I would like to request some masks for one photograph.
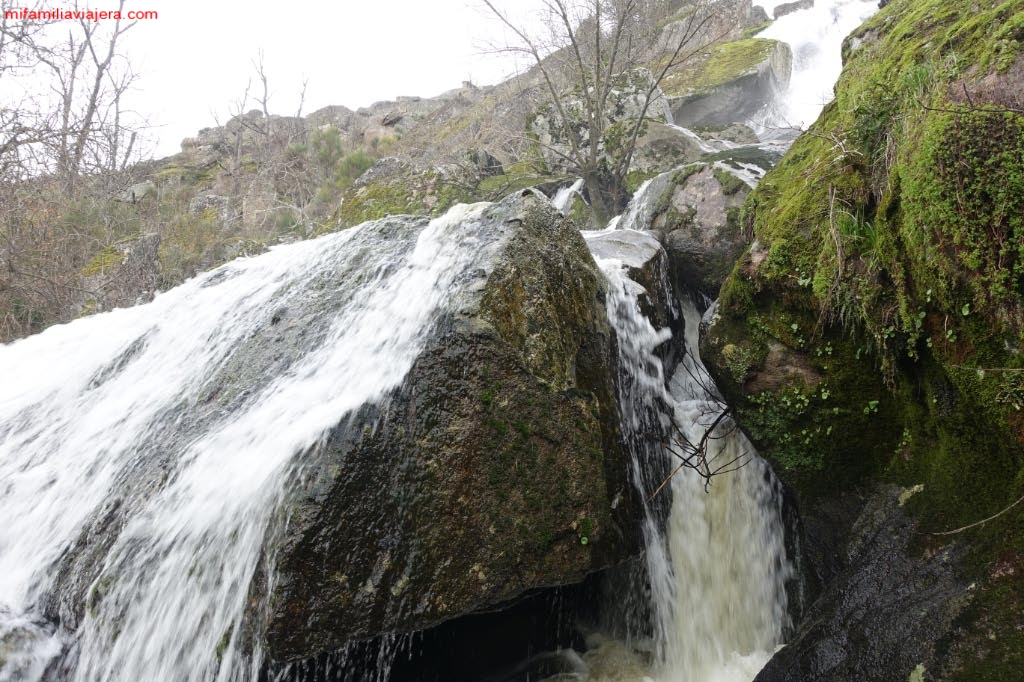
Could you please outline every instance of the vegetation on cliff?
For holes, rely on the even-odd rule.
[[[729,396],[738,402],[742,423],[807,502],[878,478],[924,489],[906,502],[926,534],[958,529],[1004,511],[1024,493],[1024,203],[1024,2],[1013,0],[981,3],[895,0],[845,41],[845,68],[833,102],[747,200],[743,222],[755,243],[724,285],[717,319],[704,346]],[[960,626],[963,639],[943,661],[945,679],[1011,680],[1019,673],[1024,642],[1020,620],[1020,576],[1024,571],[1024,505],[1018,505],[995,519],[951,536],[922,535],[920,551],[930,552],[954,536],[973,548],[961,569],[980,589]]]

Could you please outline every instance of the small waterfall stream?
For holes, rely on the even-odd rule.
[[[596,259],[609,283],[607,313],[620,341],[619,352],[623,375],[620,398],[626,435],[634,450],[634,477],[647,497],[659,484],[650,471],[672,471],[678,462],[651,432],[670,432],[674,424],[692,444],[708,436],[707,456],[712,466],[744,463],[738,469],[714,477],[706,490],[704,478],[686,467],[677,472],[662,492],[673,500],[665,520],[649,502],[645,529],[654,641],[631,648],[620,642],[605,640],[584,655],[587,681],[655,679],[664,682],[749,682],[780,644],[788,624],[786,583],[792,576],[792,567],[785,554],[780,485],[749,442],[728,417],[712,428],[725,407],[699,357],[697,346],[700,318],[692,302],[683,301],[686,355],[667,382],[656,348],[670,337],[666,330],[656,330],[642,313],[639,299],[645,289],[628,278],[627,267],[638,265],[613,258]],[[633,207],[612,229],[631,230],[632,220],[646,213]],[[589,242],[596,243],[608,232],[587,233]],[[637,204],[646,202],[644,187],[637,195]]]

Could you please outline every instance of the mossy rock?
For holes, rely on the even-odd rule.
[[[662,82],[662,88],[670,100],[670,106],[675,122],[687,126],[716,126],[745,121],[788,84],[792,65],[792,56],[788,45],[777,41],[758,38],[749,38],[715,45],[704,58],[690,61],[669,73]]]
[[[747,199],[741,219],[756,241],[723,285],[717,319],[704,342],[705,359],[736,406],[740,421],[795,492],[811,522],[828,501],[883,482],[919,490],[904,506],[916,530],[906,552],[923,563],[946,551],[959,580],[975,586],[972,596],[925,658],[877,679],[906,679],[917,663],[926,666],[928,680],[1016,680],[1019,676],[1022,599],[1010,574],[1024,557],[1021,505],[1010,506],[1024,494],[1024,423],[1020,409],[1024,318],[1021,314],[1024,218],[1024,126],[1019,112],[1024,65],[1020,50],[1024,0],[990,2],[894,0],[846,40],[846,63],[832,103]],[[798,358],[821,378],[813,385],[800,377],[758,393],[750,389],[778,358]],[[892,633],[872,641],[875,650],[902,646]],[[804,680],[831,679],[809,671]],[[841,579],[858,580],[855,570]],[[930,535],[963,528],[952,535]]]
[[[361,178],[342,194],[341,203],[332,220],[319,231],[322,233],[342,229],[391,215],[420,215],[433,216],[440,215],[457,203],[462,203],[474,200],[471,188],[472,182],[449,169],[435,168],[418,168],[393,159],[386,159],[369,169]]]
[[[618,423],[612,334],[605,316],[602,279],[574,222],[559,215],[544,198],[528,191],[487,208],[471,231],[483,242],[500,244],[497,259],[462,282],[452,311],[437,321],[407,377],[396,390],[332,431],[306,469],[305,493],[291,500],[288,529],[279,558],[266,645],[273,660],[282,662],[336,649],[351,640],[422,629],[461,615],[505,603],[537,587],[580,582],[588,573],[621,561],[639,549],[636,501],[631,491]]]

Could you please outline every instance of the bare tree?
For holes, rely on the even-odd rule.
[[[661,95],[660,85],[668,74],[703,51],[717,38],[710,34],[715,16],[710,2],[699,0],[682,4],[668,0],[544,0],[540,29],[531,29],[514,21],[498,0],[482,1],[514,37],[511,45],[502,49],[525,56],[538,72],[560,136],[565,144],[545,144],[545,151],[559,158],[567,171],[581,176],[585,183],[596,222],[602,222],[623,208],[627,199],[626,180],[636,146],[653,105]],[[617,96],[626,88],[636,92],[636,109],[631,117],[619,120],[613,110],[618,105]]]
[[[0,26],[0,78],[8,80],[10,89],[24,93],[17,103],[0,106],[0,163],[23,175],[55,174],[60,178],[66,192],[72,191],[79,176],[86,173],[124,169],[135,158],[137,130],[128,124],[122,102],[124,95],[137,78],[121,51],[121,38],[136,24],[116,18],[103,22],[81,19],[73,21],[44,21],[8,18],[5,12],[14,6],[10,0],[2,0],[3,17]],[[117,17],[121,14],[126,0],[120,0]]]
[[[0,86],[6,94],[0,104],[0,343],[74,316],[93,292],[82,290],[82,268],[134,226],[137,218],[107,204],[112,191],[110,171],[123,172],[138,156],[137,130],[121,101],[137,77],[122,51],[122,37],[134,24],[114,18],[108,21],[20,19],[6,10],[23,9],[9,0],[0,0]],[[49,10],[53,5],[40,0],[27,6],[30,11]]]

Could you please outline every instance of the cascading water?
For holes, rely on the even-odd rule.
[[[793,573],[785,554],[780,488],[769,470],[740,431],[727,418],[711,428],[725,407],[697,353],[698,313],[691,303],[684,303],[686,355],[668,383],[655,349],[669,338],[666,330],[656,331],[642,314],[639,298],[645,290],[626,276],[626,267],[637,265],[612,258],[597,260],[609,283],[607,306],[609,318],[620,342],[622,424],[634,449],[634,479],[647,488],[640,492],[650,496],[651,472],[644,469],[645,458],[662,458],[661,471],[672,471],[678,462],[651,432],[676,426],[692,444],[706,438],[708,461],[734,471],[715,477],[706,492],[704,478],[685,468],[676,473],[663,493],[673,498],[664,530],[656,512],[650,508],[645,526],[654,641],[646,648],[652,650],[650,661],[616,641],[595,639],[595,648],[583,655],[588,680],[637,680],[651,678],[667,682],[749,682],[781,642],[787,622],[786,582]],[[606,232],[588,235],[593,249]]]
[[[789,44],[793,55],[793,66],[788,88],[780,94],[761,124],[765,130],[761,137],[771,137],[774,131],[796,128],[806,128],[815,120],[822,109],[833,97],[833,88],[842,69],[841,44],[844,38],[878,9],[878,0],[817,0],[810,8],[795,11],[776,20],[756,37],[778,40]],[[759,2],[771,16],[774,8],[780,2]]]
[[[265,537],[274,527],[287,480],[301,470],[301,454],[350,411],[392,389],[405,375],[431,322],[444,308],[459,278],[484,262],[497,239],[472,227],[483,206],[460,206],[426,226],[423,221],[390,219],[229,264],[157,297],[152,303],[77,321],[0,348],[0,630],[0,682],[39,680],[51,670],[68,680],[256,680],[262,659],[245,617],[254,579],[273,580],[259,571]],[[739,431],[722,422],[707,452],[723,464],[741,456],[747,466],[713,480],[709,493],[692,471],[676,474],[662,494],[672,498],[667,520],[650,513],[646,523],[654,632],[648,654],[610,639],[584,654],[581,665],[587,678],[703,682],[747,682],[781,641],[786,624],[786,581],[792,572],[785,558],[778,490],[771,473]],[[696,352],[697,316],[692,306],[685,309],[687,354],[667,383],[655,349],[667,338],[640,314],[641,289],[614,258],[599,263],[609,282],[608,314],[616,330],[627,390],[623,429],[643,444],[634,478],[650,483],[643,457],[661,458],[659,469],[671,470],[674,460],[651,432],[677,427],[692,440],[700,440],[722,406]],[[874,0],[818,0],[817,7],[783,17],[761,35],[790,42],[794,52],[794,78],[767,126],[806,125],[818,114],[839,71],[839,40],[876,9]],[[238,349],[269,328],[279,329],[283,348],[265,353],[256,368],[236,359]],[[645,228],[656,192],[647,184],[614,228]],[[288,317],[324,297],[333,297],[338,316],[309,315],[294,328]],[[107,535],[96,556],[80,558],[82,537]],[[68,566],[91,568],[78,586]],[[730,145],[702,141],[707,153],[732,149]],[[80,613],[70,604],[77,595],[85,605]]]
[[[277,248],[257,258],[235,261],[157,297],[152,303],[75,321],[0,349],[0,548],[0,681],[35,681],[53,664],[70,680],[257,680],[261,658],[244,618],[266,533],[273,523],[288,479],[301,467],[301,454],[348,413],[394,387],[407,373],[430,323],[446,305],[459,277],[485,263],[503,237],[481,229],[477,219],[487,205],[459,206],[434,221],[398,218],[375,222],[316,240]],[[78,537],[101,530],[113,537],[96,559],[76,635],[50,624],[54,610],[69,624],[79,618],[54,595],[64,586],[61,564],[73,557]],[[236,362],[233,356],[255,336],[272,327],[288,342],[263,354],[263,367]],[[334,297],[333,315],[317,315],[308,308],[326,297]],[[301,326],[288,322],[306,312]]]

